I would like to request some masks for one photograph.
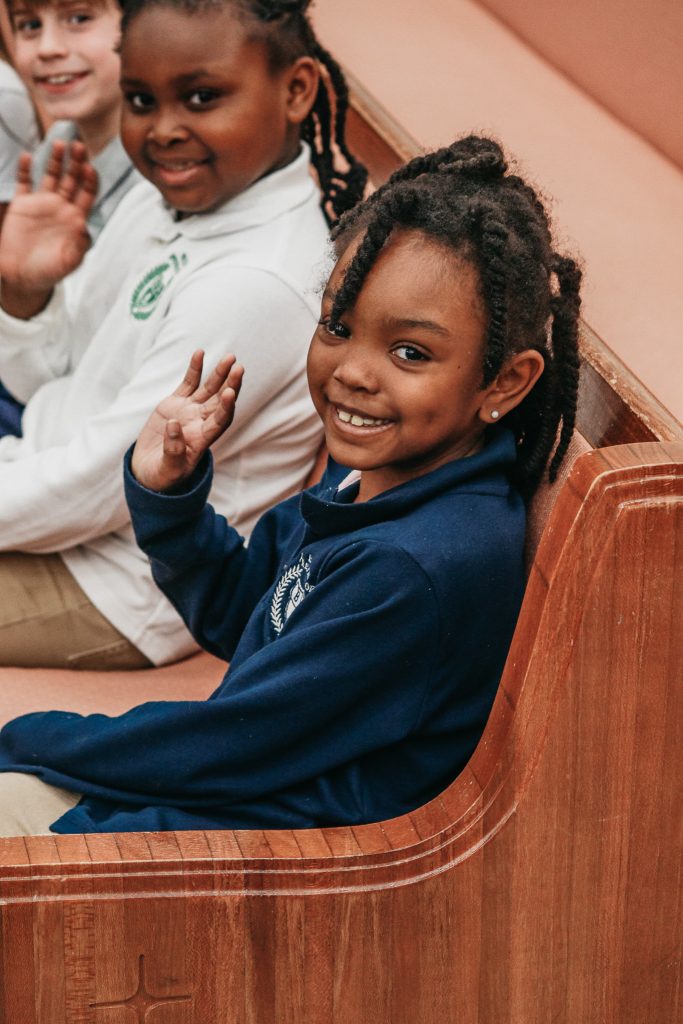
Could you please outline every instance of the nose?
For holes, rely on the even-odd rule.
[[[42,59],[47,60],[59,57],[65,57],[69,51],[66,36],[64,31],[57,20],[46,17],[44,17],[38,45],[38,54]]]
[[[350,391],[361,391],[371,394],[375,394],[380,390],[379,371],[376,357],[357,342],[340,346],[339,353],[339,359],[333,375],[337,382]]]
[[[178,142],[184,141],[188,138],[189,132],[183,125],[180,113],[175,106],[159,106],[155,112],[147,134],[148,139],[160,146],[168,147]]]

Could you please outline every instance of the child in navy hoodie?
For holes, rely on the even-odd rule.
[[[201,384],[203,353],[195,353],[183,383],[156,410],[125,462],[126,491],[138,542],[150,558],[156,581],[177,608],[200,645],[232,662],[223,683],[207,702],[149,702],[115,718],[51,712],[28,715],[9,723],[0,734],[0,769],[10,774],[0,801],[0,829],[13,835],[9,795],[20,773],[35,776],[42,813],[30,826],[60,832],[296,827],[353,824],[401,815],[435,796],[460,772],[480,737],[499,681],[523,592],[524,501],[549,463],[552,477],[567,448],[574,422],[578,371],[577,340],[579,272],[573,262],[554,253],[544,210],[531,188],[508,170],[497,144],[471,136],[409,164],[340,224],[335,240],[339,259],[323,297],[322,315],[308,354],[309,384],[332,458],[320,485],[273,508],[260,519],[248,546],[207,501],[212,475],[208,446],[230,425],[243,371],[230,356]]]

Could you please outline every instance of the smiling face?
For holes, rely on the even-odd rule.
[[[249,37],[246,27],[229,7],[206,9],[194,15],[166,6],[153,6],[136,15],[124,32],[121,55],[124,102],[121,132],[124,145],[138,170],[158,187],[168,204],[187,214],[213,210],[270,172],[290,162],[299,150],[299,126],[311,104],[300,106],[304,87],[296,75],[296,68],[270,69],[265,44]],[[314,62],[304,59],[309,79],[315,78]]]
[[[49,118],[75,120],[91,157],[117,134],[120,105],[119,72],[120,64],[116,49],[119,38],[120,11],[114,0],[97,3],[92,0],[78,0],[42,5],[17,0],[12,6],[12,20],[15,36],[15,61],[18,70]]]
[[[339,463],[362,471],[359,499],[364,500],[456,459],[473,453],[481,446],[491,388],[482,389],[482,365],[486,316],[478,288],[478,274],[472,265],[421,233],[405,231],[394,235],[371,268],[354,306],[345,312],[340,323],[329,322],[333,299],[358,242],[352,243],[337,264],[323,298],[321,321],[312,340],[308,360],[309,385],[315,406],[323,421],[328,449]]]

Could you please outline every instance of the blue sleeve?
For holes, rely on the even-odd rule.
[[[16,719],[0,731],[0,770],[32,771],[46,781],[80,793],[142,805],[157,804],[180,807],[221,806],[269,794],[319,777],[368,753],[400,741],[416,729],[425,696],[435,677],[441,647],[438,608],[428,576],[406,553],[387,544],[351,543],[328,558],[314,588],[291,614],[281,634],[229,673],[221,688],[206,702],[149,702],[113,719],[99,714],[85,717],[63,712],[36,713]]]
[[[297,522],[296,498],[282,503],[261,517],[255,528],[249,545],[207,501],[212,481],[212,461],[209,453],[181,489],[173,493],[158,494],[141,486],[130,471],[130,450],[124,461],[124,487],[137,543],[149,558],[155,581],[177,610],[200,646],[225,660],[230,660],[248,619],[259,600],[273,583],[281,557],[281,547]]]

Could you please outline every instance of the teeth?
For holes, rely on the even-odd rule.
[[[373,426],[382,425],[388,421],[385,420],[372,418],[370,417],[363,417],[357,414],[353,414],[341,409],[337,409],[337,413],[342,422],[349,423],[355,426]]]
[[[46,80],[49,84],[65,84],[73,80],[74,80],[75,75],[62,74],[60,75],[49,76]]]

